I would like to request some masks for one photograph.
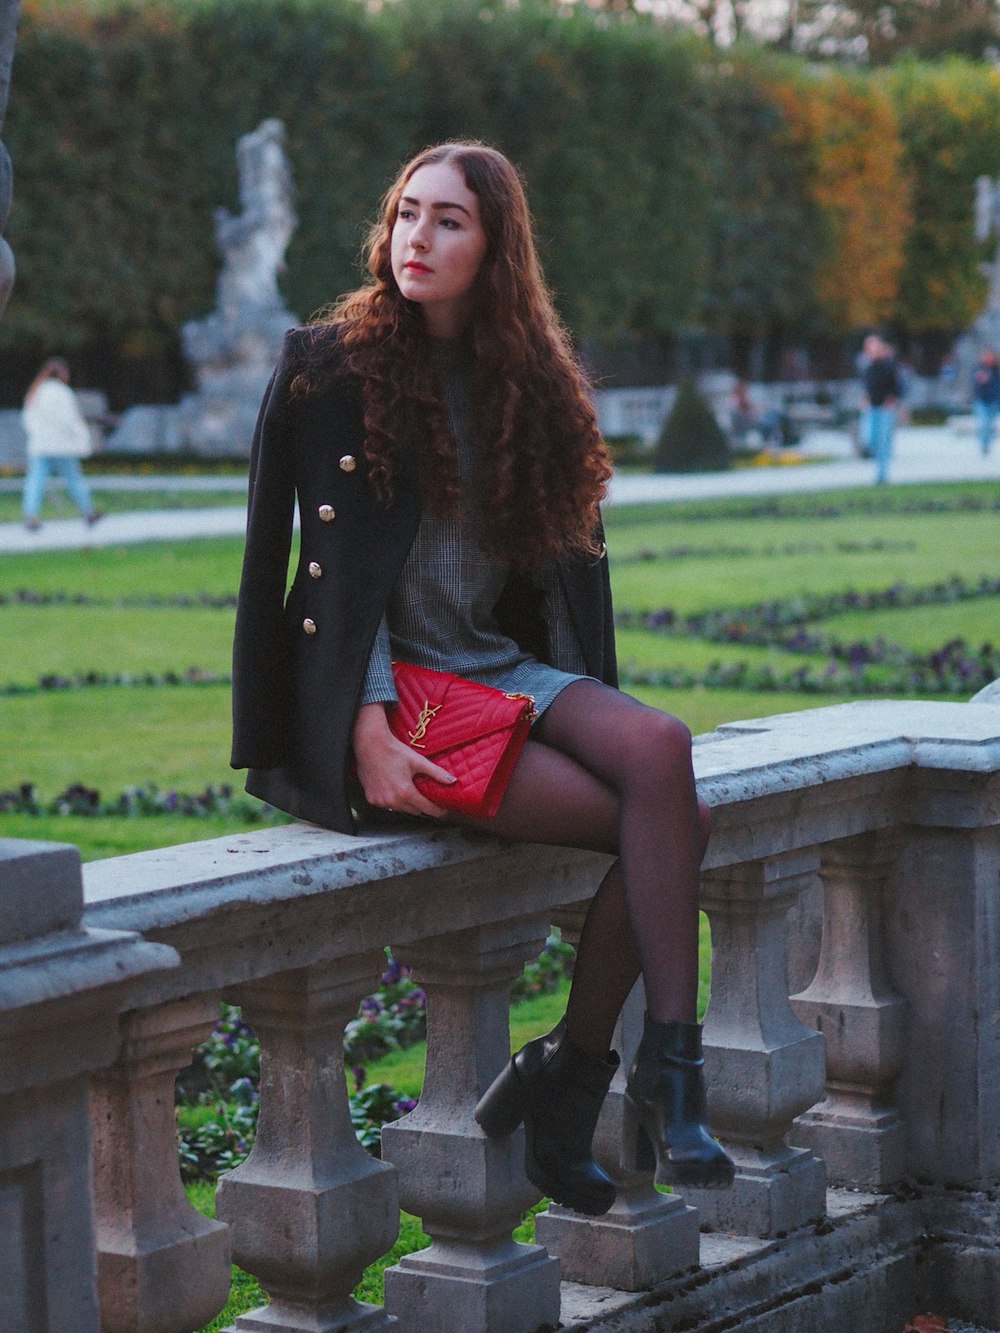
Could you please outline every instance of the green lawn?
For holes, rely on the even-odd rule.
[[[0,733],[11,740],[0,749],[0,791],[30,781],[46,800],[77,781],[111,798],[128,786],[152,783],[185,792],[242,780],[228,768],[230,709],[226,684],[98,687],[37,691],[41,676],[74,677],[90,672],[160,676],[192,669],[222,677],[229,671],[233,597],[238,584],[242,543],[234,538],[6,556],[0,562],[0,692],[16,685],[34,692],[0,695]],[[810,592],[884,589],[894,583],[929,584],[955,574],[970,582],[997,575],[997,484],[965,484],[785,497],[773,502],[731,500],[608,509],[607,522],[616,604],[620,611],[673,608],[681,616],[713,609],[735,609]],[[809,629],[847,641],[883,638],[926,653],[959,636],[975,647],[998,638],[1000,600],[994,598],[932,606],[840,614]],[[701,672],[719,662],[769,668],[783,675],[813,659],[778,648],[666,636],[630,628],[619,631],[619,657],[626,672],[678,668]],[[635,687],[636,696],[683,718],[697,735],[722,723],[845,701],[850,695],[822,696],[785,690]],[[131,820],[113,839],[93,821],[55,822],[90,857],[191,838],[191,824],[161,817]],[[0,834],[36,837],[41,825],[23,816],[0,814]],[[220,830],[200,821],[195,831],[209,837]],[[43,604],[56,595],[85,604]],[[163,604],[181,597],[188,605]]]

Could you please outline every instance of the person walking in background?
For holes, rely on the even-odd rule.
[[[997,418],[1000,413],[1000,358],[992,348],[984,348],[973,376],[973,408],[976,419],[978,437],[982,454],[987,457],[991,449]]]
[[[54,475],[61,478],[72,500],[80,510],[89,526],[95,524],[103,515],[94,508],[80,460],[92,452],[91,434],[69,383],[70,369],[65,359],[54,357],[45,361],[29,387],[24,401],[22,420],[27,437],[27,468],[23,496],[24,525],[31,531],[41,527],[39,514],[50,477]]]
[[[892,453],[897,413],[903,390],[902,381],[892,349],[885,341],[876,335],[869,335],[865,340],[863,350],[864,359],[863,382],[866,401],[865,432],[870,450],[876,466],[876,484],[887,482]]]

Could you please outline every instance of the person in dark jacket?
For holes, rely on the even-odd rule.
[[[876,483],[886,483],[892,457],[894,436],[898,409],[903,390],[902,378],[891,346],[878,336],[871,335],[865,339],[863,351],[864,357],[863,382],[866,401],[867,441],[876,464]]]
[[[988,456],[991,450],[997,417],[1000,412],[1000,358],[992,348],[984,348],[973,376],[973,408],[976,419],[978,439],[983,456]]]
[[[487,1135],[504,1135],[526,1122],[526,1172],[539,1190],[582,1213],[602,1214],[614,1201],[614,1184],[592,1157],[591,1141],[600,1107],[618,1062],[609,1045],[619,1011],[640,974],[646,986],[647,1022],[627,1093],[658,1160],[660,1180],[703,1186],[731,1184],[734,1167],[706,1126],[700,1026],[696,1022],[699,869],[708,836],[708,811],[695,792],[689,731],[681,722],[618,692],[607,558],[598,509],[610,471],[585,381],[555,312],[540,270],[521,180],[505,156],[481,144],[453,143],[426,150],[403,167],[366,244],[370,281],[307,327],[290,333],[262,406],[252,450],[247,538],[234,645],[234,767],[249,766],[248,790],[294,815],[345,833],[355,829],[356,810],[438,818],[512,838],[598,850],[617,857],[587,911],[565,1018],[554,1031],[521,1049],[483,1097],[475,1113]],[[448,781],[446,772],[390,732],[394,660],[454,673],[535,699],[538,715],[498,812],[489,821],[445,814],[417,785],[422,776]],[[301,557],[286,597],[294,504],[301,518]]]

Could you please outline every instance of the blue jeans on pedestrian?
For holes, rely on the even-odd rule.
[[[80,458],[72,456],[33,456],[28,459],[28,465],[23,494],[23,512],[25,519],[37,518],[50,477],[55,476],[61,478],[72,500],[86,517],[93,513],[93,505],[90,492],[82,470]]]
[[[982,453],[986,457],[990,452],[997,418],[1000,413],[1000,403],[987,402],[976,399],[972,402],[977,424],[977,432]]]
[[[887,480],[890,461],[892,457],[893,441],[896,419],[896,408],[887,406],[872,406],[868,408],[871,452],[876,464],[876,483],[883,483]]]

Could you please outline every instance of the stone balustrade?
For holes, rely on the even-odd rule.
[[[713,938],[712,996],[705,1027],[712,1121],[738,1164],[732,1191],[661,1194],[635,1165],[635,1133],[616,1077],[597,1134],[598,1155],[619,1181],[619,1199],[605,1218],[587,1219],[555,1206],[538,1216],[533,1246],[510,1237],[535,1194],[521,1172],[522,1136],[486,1141],[471,1116],[477,1098],[506,1060],[509,987],[556,921],[572,939],[606,863],[601,857],[412,826],[353,839],[299,824],[89,864],[81,873],[72,848],[0,843],[0,1328],[171,1333],[202,1328],[225,1302],[231,1259],[260,1279],[271,1303],[235,1321],[238,1333],[327,1333],[398,1328],[403,1333],[535,1333],[543,1328],[773,1332],[825,1327],[884,1333],[924,1308],[1000,1324],[1000,751],[1000,710],[986,705],[882,703],[841,706],[726,726],[695,745],[699,787],[717,814],[702,887]],[[240,1003],[262,1044],[261,1116],[253,1153],[219,1183],[217,1221],[207,1221],[186,1204],[176,1166],[171,1084],[211,1025],[220,998]],[[428,995],[427,1072],[418,1110],[385,1130],[381,1163],[359,1148],[350,1125],[342,1056],[342,1028],[377,982],[384,944],[412,967]],[[400,1206],[418,1215],[433,1243],[387,1270],[384,1307],[361,1306],[351,1295],[365,1266],[392,1248]],[[624,1009],[616,1041],[626,1066],[642,1024],[639,992]]]

